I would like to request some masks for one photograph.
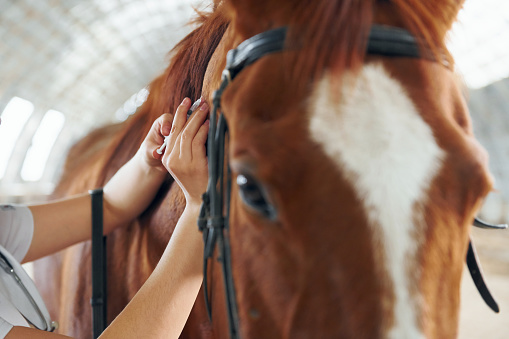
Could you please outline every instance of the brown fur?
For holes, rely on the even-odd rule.
[[[152,83],[149,97],[138,113],[123,124],[106,149],[93,155],[73,174],[79,184],[68,174],[56,192],[63,195],[102,185],[136,151],[153,120],[164,112],[173,112],[184,96],[209,98],[219,82],[226,52],[244,39],[268,29],[284,25],[291,26],[289,50],[265,57],[241,73],[224,93],[223,106],[230,129],[229,153],[235,177],[241,163],[264,185],[279,213],[277,221],[269,222],[244,206],[234,185],[232,193],[231,239],[234,277],[243,338],[382,338],[394,323],[392,312],[394,297],[385,267],[378,266],[383,244],[375,244],[363,208],[352,185],[310,137],[308,130],[307,103],[310,87],[328,69],[339,82],[346,70],[356,72],[364,62],[382,62],[391,75],[404,85],[423,118],[431,127],[438,144],[447,154],[443,171],[436,177],[429,192],[429,201],[414,207],[425,216],[427,228],[415,234],[421,246],[413,263],[422,269],[422,275],[414,277],[414,293],[421,292],[428,308],[419,314],[418,323],[428,338],[452,338],[456,335],[459,303],[459,285],[466,249],[470,222],[482,199],[491,186],[484,153],[473,138],[466,106],[451,72],[440,64],[421,60],[366,58],[364,54],[367,32],[373,22],[405,27],[424,39],[424,43],[438,55],[446,52],[444,37],[461,7],[462,1],[338,1],[265,1],[215,1],[214,14],[200,16],[201,26],[182,41],[176,48],[169,69]],[[136,222],[113,233],[109,238],[110,320],[123,308],[152,271],[185,204],[180,190],[169,178],[153,204]],[[90,336],[89,288],[90,284],[89,256],[90,243],[75,246],[61,258],[62,272],[54,271],[62,288],[60,307],[53,305],[51,309],[63,323],[63,333],[84,337]],[[213,324],[209,323],[204,312],[203,295],[199,297],[181,338],[224,338],[226,331],[223,285],[219,266],[211,265]]]

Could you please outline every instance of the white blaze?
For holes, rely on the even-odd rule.
[[[359,198],[363,203],[375,240],[383,244],[386,262],[382,263],[392,281],[395,296],[394,325],[388,334],[389,338],[424,338],[422,332],[417,324],[417,310],[422,306],[420,296],[410,295],[409,263],[413,262],[419,244],[415,236],[423,227],[424,221],[414,208],[417,203],[426,199],[430,183],[440,168],[444,153],[437,145],[430,127],[425,123],[400,83],[390,77],[381,65],[365,65],[353,82],[345,81],[338,101],[333,101],[328,75],[319,82],[311,99],[310,112],[310,131],[313,138],[322,145],[325,152],[335,161],[347,180],[353,185]]]

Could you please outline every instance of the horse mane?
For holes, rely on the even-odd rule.
[[[184,97],[190,97],[193,101],[200,97],[205,73],[209,61],[229,24],[221,5],[209,13],[197,12],[199,17],[192,22],[200,25],[178,43],[170,53],[171,59],[170,64],[164,72],[149,84],[149,95],[145,103],[131,116],[123,123],[124,127],[112,140],[108,146],[102,151],[103,155],[99,167],[102,169],[96,179],[95,185],[99,186],[104,184],[117,170],[135,154],[149,130],[154,120],[164,113],[174,113]]]
[[[65,161],[63,165],[60,178],[57,185],[51,195],[52,199],[60,198],[69,194],[78,192],[84,190],[93,186],[102,168],[96,164],[102,159],[101,150],[108,146],[116,134],[122,129],[123,125],[119,123],[98,128],[89,133],[73,145],[69,150]],[[75,180],[78,176],[81,180]]]

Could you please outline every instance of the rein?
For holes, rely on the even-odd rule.
[[[231,170],[226,160],[226,183],[224,175],[226,137],[228,133],[228,127],[226,119],[221,109],[221,100],[223,92],[242,70],[266,55],[284,50],[287,32],[287,27],[281,27],[258,34],[244,41],[235,49],[230,50],[227,54],[226,66],[222,73],[221,83],[219,88],[213,93],[213,109],[210,115],[210,123],[208,136],[207,149],[209,161],[209,180],[207,190],[203,195],[203,200],[198,221],[198,226],[203,235],[204,244],[203,271],[203,286],[207,311],[210,320],[212,321],[210,294],[208,290],[208,260],[212,259],[215,248],[218,248],[218,260],[221,264],[223,273],[230,338],[235,339],[240,338],[239,319],[237,308],[235,289],[231,263],[231,255],[229,235],[230,198],[231,192]],[[424,58],[436,61],[428,51],[421,53],[417,39],[404,29],[378,25],[373,25],[370,32],[366,52],[371,55],[379,55],[387,57],[399,57]],[[498,313],[498,306],[491,295],[484,281],[475,253],[471,239],[467,256],[468,268],[481,295],[490,308]],[[490,225],[476,219],[474,225],[486,228],[506,229],[507,225]],[[446,66],[447,62],[441,61]]]
[[[107,280],[106,241],[107,237],[103,235],[103,190],[100,188],[94,190],[90,190],[91,204],[92,234],[91,238],[92,244],[91,256],[92,266],[92,296],[90,300],[92,311],[92,317],[93,339],[98,338],[105,329],[107,325]]]

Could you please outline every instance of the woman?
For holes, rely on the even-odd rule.
[[[208,178],[205,144],[208,128],[208,106],[205,102],[187,121],[187,112],[191,106],[190,98],[185,98],[178,108],[174,118],[166,113],[156,120],[136,155],[118,171],[104,187],[104,232],[108,233],[120,225],[138,216],[151,202],[169,170],[185,194],[186,206],[169,243],[153,273],[123,311],[102,334],[99,338],[178,338],[193,305],[202,281],[201,261],[203,248],[201,236],[196,225],[201,202],[201,194],[205,191]],[[9,258],[22,262],[28,262],[58,251],[66,247],[90,239],[90,199],[87,193],[51,203],[29,206],[5,206],[0,211],[0,244]],[[64,336],[23,326],[12,326],[23,324],[21,315],[9,302],[0,288],[0,338],[64,338]],[[162,142],[166,143],[164,154],[159,155],[157,151]]]

